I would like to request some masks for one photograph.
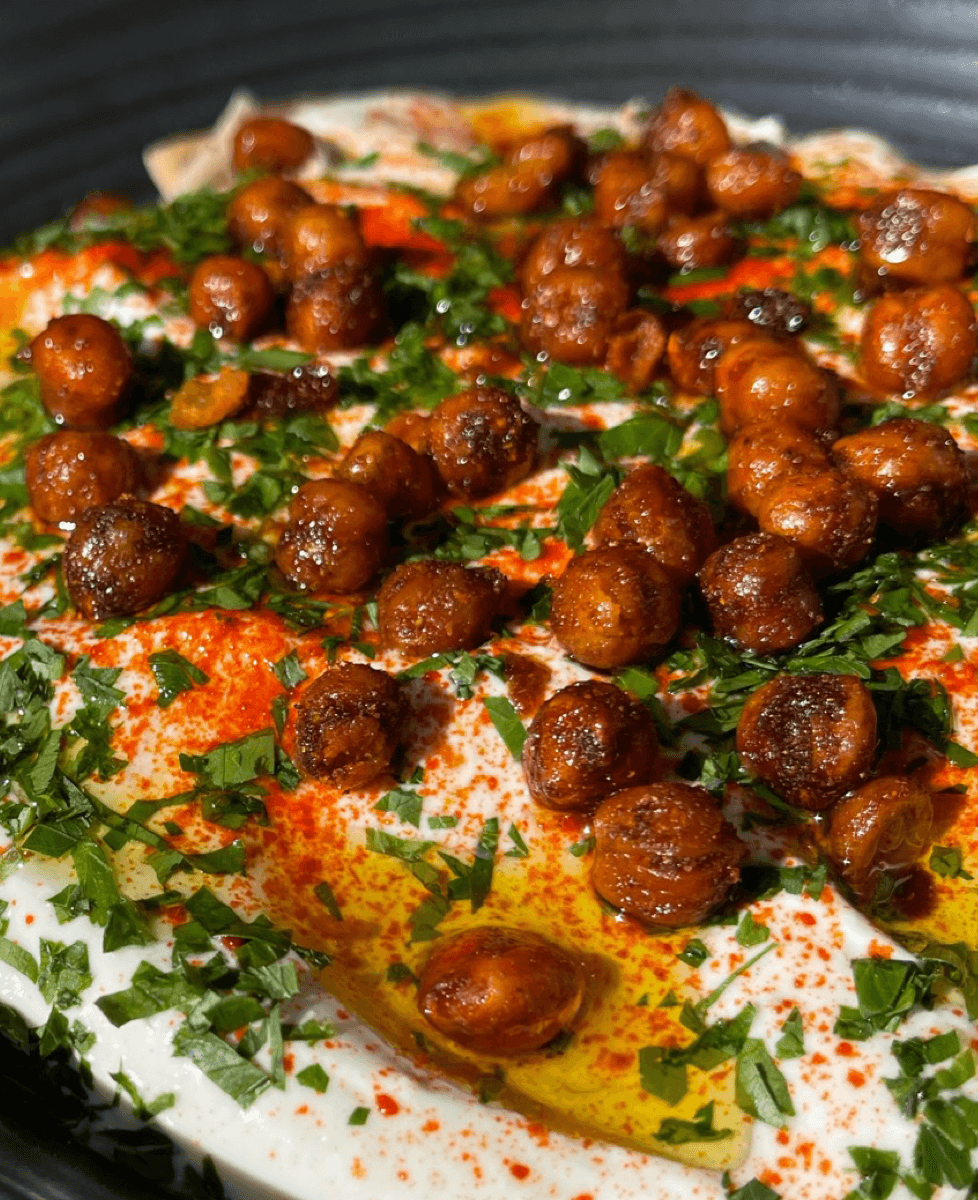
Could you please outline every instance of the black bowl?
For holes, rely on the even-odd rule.
[[[749,114],[779,113],[795,133],[840,125],[873,128],[920,162],[955,165],[978,161],[978,21],[971,1],[935,0],[700,0],[695,5],[666,0],[359,0],[176,0],[150,4],[121,0],[45,0],[4,6],[0,46],[0,154],[4,184],[0,201],[0,244],[60,214],[89,189],[101,188],[148,200],[152,193],[139,161],[142,146],[168,133],[211,125],[235,86],[246,85],[263,98],[415,85],[474,95],[514,89],[602,103],[642,96],[655,100],[671,83],[681,83]],[[65,1123],[52,1115],[71,1093],[64,1074],[46,1072],[8,1046],[0,1046],[0,1196],[7,1200],[145,1200],[168,1194],[69,1140]]]

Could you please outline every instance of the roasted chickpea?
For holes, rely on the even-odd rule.
[[[576,135],[569,124],[549,128],[525,138],[513,145],[507,153],[506,159],[509,164],[517,168],[531,165],[536,169],[550,174],[554,183],[560,183],[580,174],[587,152],[586,143]]]
[[[171,509],[123,495],[114,502],[87,508],[77,516],[75,528],[65,544],[63,563],[64,580],[72,602],[84,618],[95,620],[136,613],[163,598],[176,577],[184,558],[186,544],[179,519]]]
[[[830,674],[780,675],[750,695],[742,712],[736,731],[736,748],[747,770],[790,803],[814,812],[827,809],[867,777],[876,748],[877,718],[871,695],[859,677]]]
[[[126,199],[112,193],[94,191],[89,193],[72,208],[68,221],[68,227],[73,232],[79,232],[86,229],[98,228],[110,222],[112,218],[131,210],[134,206]]]
[[[646,390],[650,385],[665,352],[667,337],[663,324],[654,314],[641,309],[624,312],[615,322],[609,337],[605,364],[606,368],[619,378],[636,395]]]
[[[822,617],[818,593],[797,549],[786,539],[760,532],[738,538],[717,550],[705,563],[699,573],[700,584],[716,633],[746,651],[765,654],[794,647],[804,640],[821,621]]]
[[[527,1054],[540,1049],[572,1025],[584,1001],[584,978],[580,967],[567,952],[535,933],[502,926],[480,926],[440,939],[419,978],[417,1000],[419,1011],[438,1032],[474,1052],[491,1055]]]
[[[74,522],[81,511],[92,506],[108,504],[123,494],[136,492],[142,480],[142,471],[138,455],[128,443],[107,433],[63,430],[46,435],[30,447],[25,457],[25,481],[33,510],[40,520],[65,526]]]
[[[721,355],[731,348],[747,340],[754,340],[761,336],[756,326],[746,320],[738,320],[706,318],[694,320],[688,325],[671,333],[667,345],[668,365],[673,378],[680,387],[691,392],[709,394],[714,390],[714,372]]]
[[[304,278],[292,289],[286,308],[286,325],[288,333],[308,352],[315,353],[322,351],[351,348],[366,344],[376,332],[384,316],[383,298],[378,280],[371,271],[357,267],[342,266]]]
[[[360,268],[366,264],[367,252],[363,239],[355,223],[337,206],[325,204],[309,204],[294,211],[285,221],[281,233],[281,251],[288,279],[294,283],[310,275],[316,275],[334,268]]]
[[[766,287],[762,289],[752,289],[740,292],[730,301],[727,310],[728,317],[748,320],[765,332],[781,336],[797,334],[803,330],[810,320],[812,315],[810,306],[789,292],[773,287]]]
[[[403,441],[381,430],[367,430],[360,435],[344,457],[338,470],[339,477],[368,487],[376,499],[385,507],[389,518],[414,520],[430,512],[436,501],[436,478],[431,460],[419,454]]]
[[[616,151],[606,155],[597,171],[594,187],[595,214],[603,224],[611,228],[635,227],[650,235],[655,235],[663,228],[669,215],[668,199],[664,188],[655,178],[654,168],[646,155],[636,151]]]
[[[532,656],[511,652],[503,655],[505,681],[508,693],[517,712],[522,717],[530,717],[537,711],[543,702],[551,681],[552,671],[546,664]]]
[[[686,587],[716,545],[716,536],[708,507],[691,494],[664,469],[654,464],[644,464],[632,470],[605,503],[593,528],[593,535],[599,547],[633,540],[647,549],[678,588]]]
[[[378,626],[383,644],[417,657],[475,648],[489,637],[491,624],[499,609],[505,585],[500,573],[490,568],[468,568],[456,563],[425,560],[402,564],[385,579],[378,595]]]
[[[830,457],[823,445],[811,432],[775,418],[744,425],[729,443],[728,453],[727,488],[731,504],[756,517],[767,493],[791,475],[803,472],[826,470],[831,466]]]
[[[757,515],[758,524],[762,531],[784,537],[795,545],[809,570],[816,578],[851,568],[863,559],[871,547],[876,528],[878,505],[875,494],[859,481],[833,469],[795,473],[773,483],[760,503]]]
[[[257,117],[245,121],[239,128],[234,139],[233,152],[234,164],[239,171],[258,170],[277,174],[299,169],[312,153],[314,148],[314,138],[305,128],[279,118],[265,118]]]
[[[282,234],[291,216],[302,208],[313,204],[312,197],[297,184],[275,177],[270,177],[255,181],[236,191],[227,205],[227,217],[229,234],[238,244],[251,247],[258,252],[270,252],[277,255],[281,253]]]
[[[665,571],[641,546],[621,544],[587,552],[572,560],[554,586],[550,623],[555,637],[567,654],[590,667],[608,669],[648,660],[663,649],[679,627],[680,593]]]
[[[747,849],[722,813],[716,800],[704,789],[670,781],[629,788],[605,799],[595,812],[593,886],[603,899],[651,928],[672,928],[701,923],[727,899],[740,877],[740,865]]]
[[[211,427],[237,414],[246,405],[251,379],[245,371],[225,365],[217,372],[195,376],[184,381],[174,394],[171,401],[169,418],[172,425],[178,429],[191,430]]]
[[[260,266],[247,260],[228,255],[215,255],[202,260],[194,269],[188,285],[189,313],[198,326],[209,329],[217,336],[229,336],[241,341],[250,340],[259,330],[268,317],[274,302],[274,292],[268,277]]]
[[[132,368],[129,352],[119,332],[108,322],[96,316],[85,314],[76,314],[55,318],[30,344],[30,362],[37,376],[43,405],[59,423],[76,428],[102,428],[112,423],[117,411],[117,406],[130,380]]]
[[[552,198],[555,187],[577,173],[584,159],[585,147],[568,126],[547,130],[524,139],[510,149],[505,163],[459,180],[455,190],[455,201],[474,216],[485,219],[523,214],[542,207]]]
[[[251,376],[250,401],[260,415],[276,418],[280,418],[307,411],[325,411],[334,405],[338,397],[338,387],[336,379],[327,363],[312,362],[299,365],[284,373],[258,372]]]
[[[359,590],[376,574],[386,557],[388,542],[387,515],[381,502],[363,485],[343,480],[323,479],[302,485],[290,504],[288,523],[280,534],[275,553],[275,563],[295,586],[344,594]]]
[[[784,420],[814,432],[823,432],[833,429],[838,422],[841,406],[836,382],[830,374],[819,367],[794,345],[759,334],[754,341],[746,340],[725,350],[721,355],[715,371],[715,387],[720,406],[722,428],[729,434],[752,422],[770,418]]]
[[[905,188],[882,196],[859,219],[861,261],[872,272],[905,284],[933,284],[959,280],[966,272],[972,239],[975,235],[975,217],[971,206],[955,196],[927,189]]]
[[[480,497],[508,488],[530,474],[536,459],[538,439],[537,425],[522,408],[518,401],[500,388],[486,386],[474,388],[442,400],[432,414],[428,426],[428,448],[440,478],[452,494],[468,498]]]
[[[724,120],[714,105],[699,95],[678,87],[672,87],[667,92],[657,109],[651,114],[643,140],[646,147],[654,152],[668,151],[693,160],[703,166],[711,159],[726,152],[731,144]]]
[[[779,152],[743,148],[729,150],[710,159],[706,168],[706,183],[712,200],[721,210],[740,217],[766,217],[779,212],[791,205],[798,198],[803,178],[791,166],[786,156]]]
[[[532,295],[547,276],[562,268],[584,268],[620,278],[624,285],[625,275],[625,255],[621,244],[616,237],[593,217],[571,217],[559,219],[547,225],[531,243],[519,271],[519,276],[523,290],[527,295]]]
[[[652,718],[645,706],[625,695],[615,684],[592,680],[565,686],[544,703],[531,724],[523,751],[523,770],[531,797],[545,807],[561,810],[587,810],[612,792],[651,780],[657,765],[657,738]]]
[[[929,794],[911,779],[890,776],[876,779],[864,785],[838,803],[832,812],[829,833],[829,854],[839,871],[861,901],[868,902],[872,899],[881,875],[887,874],[899,877],[919,858],[930,840],[934,809]]]
[[[931,397],[955,385],[970,372],[978,347],[974,310],[969,299],[958,289],[948,284],[880,296],[869,310],[861,336],[862,370],[867,383],[880,391],[920,397]]]
[[[657,239],[657,247],[669,265],[678,270],[689,270],[720,266],[730,262],[736,257],[740,248],[740,242],[723,214],[710,213],[700,216],[681,216],[672,218]]]
[[[545,354],[556,361],[579,365],[601,361],[605,354],[615,321],[625,309],[629,291],[622,278],[583,268],[558,268],[544,278],[531,296],[524,300],[520,331],[521,343],[534,354]]]
[[[308,775],[325,781],[343,791],[365,785],[388,768],[399,738],[406,714],[406,704],[401,685],[387,672],[362,664],[344,663],[330,668],[313,681],[302,693],[296,706],[296,741],[298,764]]]
[[[879,501],[879,522],[907,536],[927,535],[936,536],[953,523],[962,510],[967,484],[967,475],[964,456],[953,437],[944,429],[930,422],[898,418],[842,438],[833,445],[832,454],[842,470],[871,489]]]

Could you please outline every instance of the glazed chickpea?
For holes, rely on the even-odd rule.
[[[102,428],[112,423],[117,411],[117,406],[130,380],[132,369],[131,359],[124,341],[116,329],[102,318],[85,313],[55,318],[30,344],[30,362],[38,378],[42,403],[59,423],[76,428]]]
[[[748,320],[764,332],[780,336],[792,335],[801,332],[809,322],[812,314],[810,306],[789,292],[773,287],[766,287],[762,289],[752,289],[740,292],[730,301],[727,311],[728,317]]]
[[[744,425],[730,442],[728,450],[727,488],[729,501],[738,508],[756,517],[762,503],[769,491],[793,474],[829,469],[832,461],[822,443],[809,431],[778,419],[768,419]]]
[[[136,613],[163,598],[169,590],[183,562],[186,545],[179,519],[171,509],[123,495],[113,502],[85,509],[76,519],[75,528],[65,544],[63,563],[64,580],[72,602],[84,618],[95,620]]]
[[[518,401],[500,388],[486,386],[474,388],[442,400],[432,414],[428,426],[428,448],[440,478],[452,494],[467,498],[481,497],[506,489],[527,476],[533,468],[536,459],[538,439],[537,425],[522,408]]]
[[[280,245],[288,279],[294,283],[310,275],[316,275],[334,268],[360,268],[366,264],[367,250],[356,224],[337,206],[325,204],[308,204],[292,212],[282,225]]]
[[[389,518],[415,520],[429,513],[436,503],[436,478],[431,460],[419,454],[403,441],[381,430],[367,430],[360,435],[344,457],[338,469],[338,477],[366,486],[377,500],[385,507]]]
[[[510,148],[505,159],[512,166],[518,168],[533,166],[537,171],[549,173],[554,183],[561,183],[579,175],[587,153],[586,143],[576,136],[570,124],[549,128],[523,139]]]
[[[636,151],[616,151],[606,155],[597,171],[594,187],[595,212],[601,223],[611,228],[635,227],[650,235],[656,235],[664,226],[669,214],[668,199],[664,188],[655,180],[653,167],[645,155]]]
[[[660,565],[677,588],[686,587],[716,545],[716,536],[708,507],[691,494],[664,469],[654,464],[644,464],[632,470],[605,503],[593,528],[593,536],[599,547],[629,541],[640,543]]]
[[[746,320],[700,318],[670,334],[667,346],[668,365],[673,378],[680,387],[693,393],[708,394],[713,393],[715,370],[721,355],[731,348],[747,340],[754,340],[761,336],[756,326]]]
[[[657,739],[654,723],[645,706],[625,695],[615,684],[592,680],[565,686],[546,701],[531,724],[523,751],[523,770],[531,797],[539,804],[556,810],[587,810],[610,793],[651,780],[657,765]]]
[[[111,219],[133,209],[133,205],[126,199],[113,193],[94,191],[89,193],[71,209],[67,227],[73,232],[77,232],[102,226],[111,223]]]
[[[532,295],[524,300],[520,331],[520,342],[534,354],[545,354],[556,361],[577,365],[600,362],[605,355],[615,320],[626,309],[629,288],[619,276],[605,276],[597,270],[581,268],[558,268],[542,280]]]
[[[782,153],[745,148],[729,150],[710,159],[706,168],[706,183],[711,199],[717,207],[732,215],[740,217],[764,217],[774,215],[794,203],[801,189],[802,178]]]
[[[720,406],[721,426],[729,435],[748,423],[764,419],[784,420],[816,433],[832,430],[838,422],[841,408],[837,384],[832,376],[809,359],[801,350],[790,344],[758,333],[756,338],[726,349],[721,355],[715,370],[715,387]]]
[[[250,378],[247,372],[225,365],[218,372],[198,375],[184,381],[171,398],[169,419],[174,428],[185,430],[203,429],[216,425],[238,413],[247,403],[250,385]]]
[[[308,130],[277,117],[252,117],[250,121],[245,121],[234,136],[234,165],[241,171],[267,171],[274,175],[297,170],[312,153],[315,146],[312,135]]]
[[[678,270],[690,270],[725,265],[736,257],[740,248],[740,242],[723,214],[708,213],[700,216],[681,216],[672,218],[657,239],[657,247],[669,265]]]
[[[671,87],[657,108],[651,115],[644,137],[644,147],[657,152],[668,151],[690,159],[704,167],[711,159],[730,150],[731,143],[724,121],[717,108],[703,97],[679,87]]]
[[[624,286],[625,274],[625,255],[621,244],[616,237],[593,217],[571,217],[559,219],[547,225],[530,244],[519,271],[519,277],[524,293],[531,296],[547,276],[562,268],[583,268],[619,278]]]
[[[818,593],[797,549],[785,539],[767,533],[757,533],[738,538],[717,550],[704,564],[699,574],[701,588],[717,635],[726,638],[743,650],[758,654],[766,654],[790,648],[802,642],[822,620]]]
[[[330,668],[313,681],[302,693],[296,706],[296,742],[298,763],[305,773],[344,791],[365,785],[388,769],[406,717],[406,704],[401,685],[387,672],[362,664],[344,663]]]
[[[940,427],[929,422],[898,418],[842,438],[833,445],[832,453],[840,468],[872,490],[879,501],[879,522],[907,536],[936,536],[953,523],[963,506],[967,484],[967,475],[964,456],[952,436]]]
[[[501,1056],[525,1054],[541,1049],[572,1025],[584,1002],[584,979],[580,967],[567,952],[535,933],[502,926],[481,926],[439,939],[419,978],[417,1000],[419,1011],[438,1032],[472,1052]]]
[[[383,298],[377,277],[367,269],[343,266],[303,278],[292,290],[286,307],[286,326],[288,334],[310,353],[363,346],[376,333],[384,315]]]
[[[599,805],[594,818],[595,847],[592,880],[595,890],[603,899],[649,927],[669,929],[702,922],[726,900],[740,879],[740,864],[747,850],[723,815],[716,800],[704,789],[670,781],[629,788],[607,798]]]
[[[954,386],[970,372],[978,347],[974,310],[968,298],[958,289],[948,284],[880,296],[868,311],[861,338],[862,368],[864,377],[869,386],[888,393],[901,393],[906,397],[930,397]]]
[[[312,197],[297,184],[275,177],[270,177],[255,181],[236,191],[229,202],[226,210],[229,234],[239,245],[252,247],[256,252],[270,252],[277,255],[281,250],[282,234],[291,216],[302,208],[313,204]]]
[[[881,876],[885,874],[899,877],[920,857],[931,838],[933,807],[929,794],[911,779],[890,776],[873,780],[840,801],[832,812],[829,830],[829,855],[858,898],[865,903],[871,900]]]
[[[758,525],[762,531],[784,537],[795,545],[808,569],[816,578],[849,569],[865,558],[872,544],[876,528],[878,504],[875,494],[861,482],[833,469],[796,473],[773,483],[760,503],[757,514]]]
[[[25,480],[32,508],[40,520],[64,526],[71,525],[83,510],[92,506],[109,504],[123,494],[137,492],[142,480],[142,471],[138,455],[128,443],[107,433],[63,430],[46,435],[29,448],[25,458]]]
[[[575,174],[583,161],[585,148],[569,127],[556,127],[525,139],[510,149],[505,163],[459,180],[455,190],[455,201],[474,216],[486,219],[524,214],[544,206],[552,199],[555,188]]]
[[[813,674],[797,676],[781,675],[761,687],[747,699],[736,730],[736,748],[746,769],[789,803],[814,812],[827,809],[867,777],[876,748],[877,716],[870,692],[856,675]]]
[[[666,331],[661,321],[653,313],[640,309],[628,310],[616,319],[608,340],[605,367],[624,383],[633,395],[638,395],[649,387],[656,371],[664,356],[667,339]]]
[[[302,485],[290,504],[288,523],[280,535],[275,552],[275,562],[284,575],[297,587],[345,594],[359,590],[378,572],[386,556],[388,544],[387,516],[383,505],[363,485],[342,480],[324,479]]]
[[[499,572],[489,568],[467,568],[457,563],[423,560],[400,565],[386,578],[378,594],[378,626],[383,644],[418,658],[455,650],[473,649],[489,638],[491,624],[499,610],[505,583]]]
[[[327,363],[312,362],[299,365],[282,374],[267,372],[256,372],[251,376],[250,401],[258,413],[266,417],[280,418],[307,411],[324,411],[332,407],[338,398],[338,387],[336,379]]]
[[[502,656],[504,664],[504,673],[507,690],[514,707],[520,716],[526,718],[534,715],[543,702],[551,681],[552,671],[546,664],[531,656],[512,652],[508,652]]]
[[[661,651],[679,628],[680,594],[663,568],[638,544],[620,545],[589,551],[572,560],[553,587],[551,623],[554,636],[568,655],[590,667],[608,669],[648,660]]]
[[[258,264],[230,255],[215,255],[202,260],[194,269],[188,285],[189,313],[199,327],[209,329],[217,336],[228,336],[240,341],[250,340],[260,329],[268,317],[274,302],[274,291],[267,275]]]
[[[905,188],[882,196],[859,219],[861,261],[872,272],[905,284],[936,284],[956,281],[966,273],[972,241],[975,235],[975,217],[971,206],[955,196],[927,189]]]

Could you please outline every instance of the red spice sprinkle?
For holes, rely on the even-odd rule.
[[[826,1063],[827,1061],[826,1057],[819,1052],[817,1052],[811,1055],[811,1063],[815,1065],[820,1065]]]
[[[436,1120],[428,1120],[422,1127],[422,1132],[429,1133],[437,1132],[440,1128],[440,1123]]]
[[[850,1069],[847,1076],[849,1083],[854,1087],[862,1087],[865,1083],[866,1079],[864,1073],[855,1069]]]
[[[801,923],[810,926],[814,926],[816,923],[816,919],[814,915],[806,912],[801,912],[796,914],[795,919]]]
[[[390,1096],[384,1093],[378,1093],[375,1098],[378,1110],[385,1116],[393,1116],[398,1114],[400,1110],[399,1104]]]
[[[529,1167],[518,1163],[512,1163],[509,1168],[512,1175],[519,1180],[523,1180],[527,1178],[530,1172]]]
[[[786,1146],[790,1141],[790,1136],[786,1130],[780,1130],[777,1135],[779,1143]]]
[[[888,959],[892,957],[892,947],[886,944],[881,943],[874,939],[870,943],[868,950],[870,957]]]
[[[28,914],[25,918],[25,924],[29,925],[33,924],[35,919],[32,914]]]
[[[846,1041],[841,1041],[836,1049],[836,1053],[841,1056],[851,1057],[856,1053],[852,1044]]]

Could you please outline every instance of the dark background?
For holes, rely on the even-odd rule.
[[[164,134],[211,125],[236,85],[248,85],[263,99],[393,86],[438,88],[473,95],[512,88],[612,104],[640,94],[654,101],[671,82],[684,84],[751,114],[780,113],[795,132],[842,125],[874,128],[921,162],[951,165],[978,161],[978,5],[969,0],[451,0],[3,0],[0,15],[0,244],[58,215],[92,187],[150,199],[139,150]],[[0,1043],[0,1199],[9,1200],[147,1200],[162,1193],[70,1144],[59,1116],[74,1106],[62,1080]]]

